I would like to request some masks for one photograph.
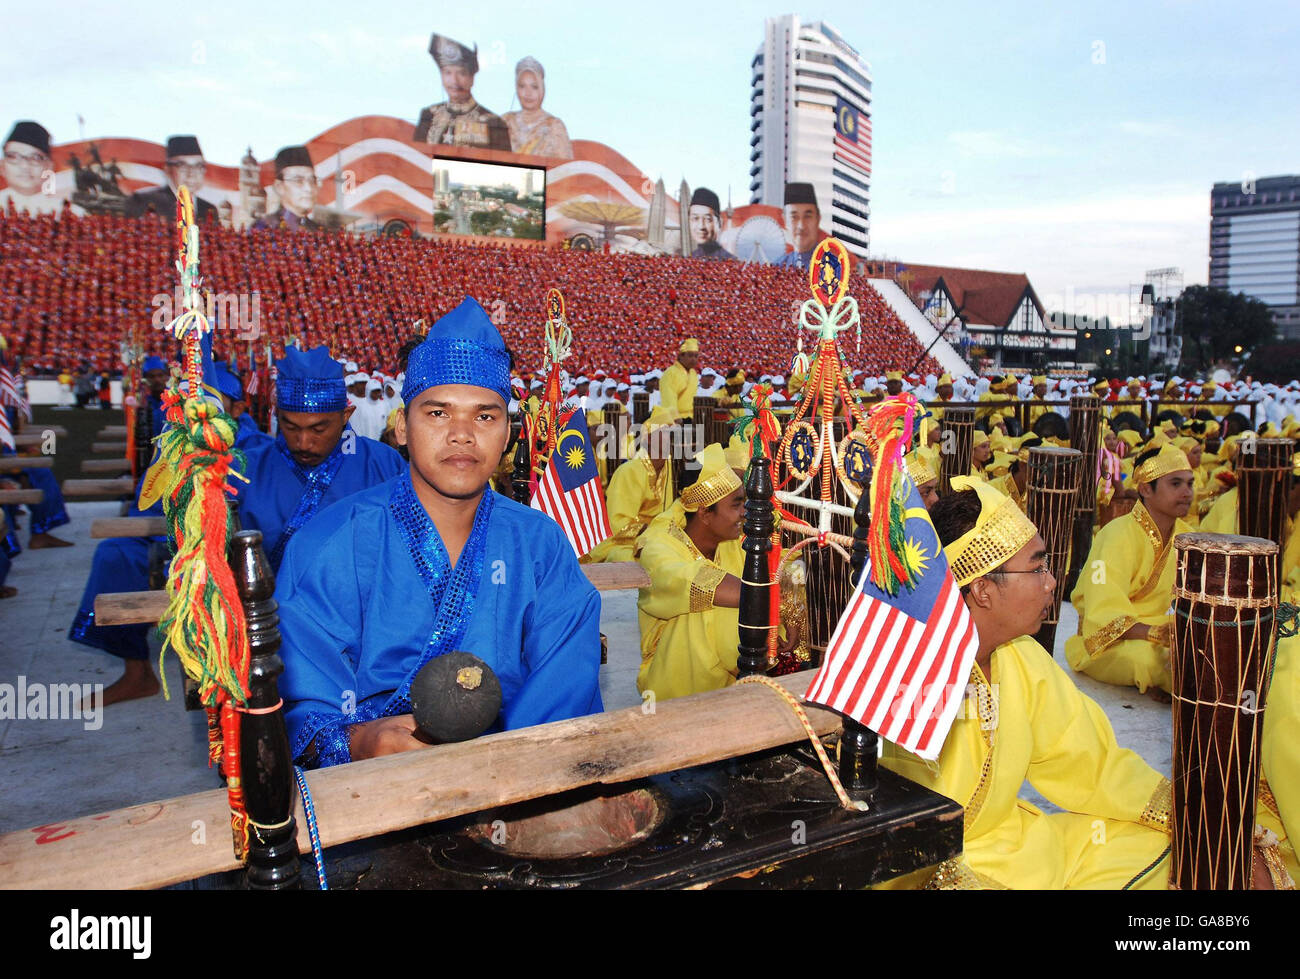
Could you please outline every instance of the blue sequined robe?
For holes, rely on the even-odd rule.
[[[408,688],[419,668],[434,656],[460,649],[478,656],[497,672],[504,702],[494,730],[513,729],[602,711],[598,682],[600,597],[578,566],[571,546],[554,520],[488,490],[480,502],[473,531],[453,569],[431,519],[413,494],[409,472],[323,511],[288,547],[276,585],[285,672],[280,681],[293,755],[308,764],[323,766],[349,761],[347,725],[410,712]]]

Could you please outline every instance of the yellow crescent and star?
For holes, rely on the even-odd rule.
[[[855,114],[849,106],[845,105],[840,108],[840,131],[846,135],[853,135],[856,125],[856,121]]]
[[[560,435],[556,444],[556,451],[560,453],[566,465],[573,469],[580,469],[585,462],[585,442],[580,431],[573,429],[566,429]],[[562,446],[568,437],[575,437],[578,441],[578,445],[573,447],[566,452]]]

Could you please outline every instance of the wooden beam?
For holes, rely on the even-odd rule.
[[[91,451],[95,453],[112,453],[121,455],[125,455],[127,448],[126,442],[92,442]]]
[[[112,473],[129,471],[131,467],[130,461],[123,459],[84,459],[81,463],[81,471],[85,473]]]
[[[307,776],[324,848],[587,786],[615,784],[731,758],[803,740],[806,736],[795,714],[775,692],[756,684],[747,684],[657,703],[651,711],[642,706],[491,735],[463,743],[438,745],[312,772]],[[226,792],[219,789],[41,826],[0,836],[0,887],[26,889],[156,888],[239,867],[232,853]],[[840,729],[840,715],[808,705],[807,712],[815,730],[823,737]],[[808,671],[776,680],[795,696],[802,696],[814,673]],[[300,800],[294,800],[300,852],[311,852]]]
[[[106,438],[124,438],[127,434],[127,429],[124,424],[119,426],[106,426],[100,430],[97,437]]]
[[[0,463],[0,472],[13,472],[25,469],[50,469],[54,467],[54,460],[52,456],[40,455],[42,456],[5,456]]]
[[[91,527],[91,538],[143,537],[167,534],[166,520],[161,517],[121,517],[119,518],[102,518],[94,520]]]
[[[42,502],[44,498],[43,490],[37,489],[29,489],[7,490],[0,489],[0,505],[21,504],[34,504]]]
[[[95,619],[100,626],[157,623],[167,607],[167,597],[164,591],[139,591],[119,593],[101,593],[95,599]],[[648,574],[636,562],[614,562],[607,564],[582,565],[582,569],[598,590],[603,591],[648,587],[650,583]],[[148,525],[158,530],[148,529],[143,522],[151,518],[106,518],[95,522],[92,528],[92,536],[137,536],[124,533],[96,533],[95,526],[112,524],[116,527],[132,521],[139,521],[140,535],[146,530],[150,533],[165,534],[166,530],[161,518],[155,518],[157,523]]]
[[[14,435],[15,445],[19,449],[27,447],[42,445],[45,439],[45,435],[41,432],[23,432]]]
[[[581,566],[587,577],[599,591],[637,589],[650,586],[651,582],[649,575],[641,565],[634,561],[624,562],[596,563]]]
[[[65,479],[62,485],[62,491],[65,496],[71,497],[100,496],[104,495],[117,496],[134,492],[134,481],[128,476],[118,479]]]

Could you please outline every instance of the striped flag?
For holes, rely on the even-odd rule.
[[[832,636],[824,660],[804,699],[836,710],[927,761],[936,759],[966,694],[968,678],[978,647],[978,635],[926,510],[912,481],[903,473],[907,494],[905,547],[923,566],[914,590],[903,587],[895,597],[874,585],[865,570]]]
[[[532,507],[548,514],[560,524],[578,556],[582,556],[611,535],[605,501],[584,414],[581,410],[574,410],[558,419],[556,447],[547,464],[531,503]]]
[[[6,447],[10,449],[16,451],[16,444],[10,424],[7,410],[0,406],[0,447]],[[4,522],[0,519],[0,523]]]
[[[837,98],[835,122],[834,152],[837,159],[860,170],[869,177],[871,173],[871,152],[872,134],[870,118],[842,99]]]

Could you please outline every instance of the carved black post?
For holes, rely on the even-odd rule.
[[[250,830],[246,878],[249,889],[281,890],[301,887],[300,866],[293,806],[296,783],[277,681],[284,668],[278,653],[280,643],[274,575],[263,551],[261,531],[238,531],[231,544],[232,566],[246,614],[251,653],[248,710],[241,715],[240,738],[243,789]]]
[[[517,440],[514,458],[511,481],[512,488],[515,501],[528,506],[530,502],[529,486],[530,482],[530,458],[528,440],[522,436]]]
[[[875,733],[851,718],[844,716],[838,759],[838,773],[845,790],[853,797],[861,799],[875,789],[878,783],[877,771],[879,748],[879,739]],[[869,479],[861,484],[862,489],[854,511],[853,545],[851,555],[851,580],[855,587],[867,570],[870,518]]]
[[[136,380],[136,405],[134,421],[134,444],[135,454],[133,476],[138,481],[147,471],[153,453],[152,434],[152,413],[149,401],[148,385],[141,378]]]
[[[772,498],[774,491],[770,469],[770,458],[757,456],[752,460],[747,479],[743,548],[745,555],[739,610],[739,635],[738,676],[765,674],[768,669],[768,639],[770,629],[778,624],[771,622],[771,589],[778,586],[772,583],[768,564],[774,522]]]

